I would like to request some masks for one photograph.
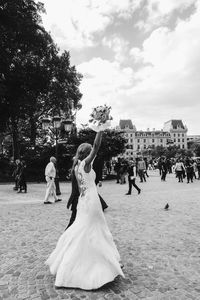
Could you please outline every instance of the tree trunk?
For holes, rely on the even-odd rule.
[[[18,159],[19,157],[19,150],[18,135],[18,131],[17,122],[15,118],[13,117],[11,117],[12,134],[12,142],[13,156],[14,160]]]
[[[36,143],[36,125],[35,120],[33,116],[30,116],[30,128],[31,132],[30,137],[30,141],[32,146],[35,147]]]

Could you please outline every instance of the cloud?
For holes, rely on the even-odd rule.
[[[63,48],[72,47],[70,48],[81,49],[87,47],[91,47],[96,45],[94,35],[105,30],[108,26],[114,22],[114,18],[117,17],[124,19],[129,18],[136,9],[140,6],[141,0],[137,1],[129,0],[118,1],[114,0],[100,0],[102,1],[94,0],[93,1],[87,0],[60,0],[55,7],[55,0],[43,0],[47,14],[43,16],[43,22],[46,28],[51,31],[52,34],[57,43]]]
[[[149,127],[161,128],[163,123],[171,118],[182,118],[193,132],[198,128],[200,103],[198,97],[200,93],[200,73],[198,67],[200,63],[200,1],[194,0],[149,0],[145,1],[127,0],[120,1],[112,0],[60,0],[55,8],[55,0],[45,0],[47,15],[43,18],[46,28],[52,31],[54,38],[62,49],[76,50],[76,55],[80,57],[77,68],[84,76],[81,86],[83,108],[78,114],[78,123],[87,123],[92,107],[106,103],[113,107],[112,113],[114,118],[113,124],[117,124],[120,118],[131,118],[139,130]],[[136,21],[141,31],[134,28]],[[136,11],[141,5],[145,7]],[[192,5],[196,8],[191,10]]]
[[[142,47],[130,49],[130,56],[133,61],[141,62],[140,68],[134,69],[134,62],[127,68],[122,68],[119,61],[112,62],[98,58],[92,60],[79,66],[78,70],[86,75],[82,84],[82,92],[84,93],[83,104],[85,107],[80,118],[84,118],[88,113],[88,108],[107,102],[113,107],[113,114],[117,121],[121,118],[132,118],[138,128],[143,129],[151,126],[161,128],[164,122],[172,118],[182,118],[193,132],[199,121],[199,116],[200,104],[198,99],[200,92],[200,75],[198,67],[200,64],[200,27],[199,8],[187,21],[179,20],[176,27],[173,31],[166,27],[161,27],[153,31],[149,37],[144,41]],[[120,44],[119,40],[115,40],[110,41],[110,46],[114,45],[117,49]]]
[[[175,12],[177,12],[180,14],[187,10],[189,8],[195,5],[198,1],[199,0],[175,0],[177,1],[171,0],[164,1],[162,0],[148,0],[143,8],[145,17],[137,22],[136,27],[139,27],[138,28],[146,31],[150,31],[154,28],[164,25],[166,25]]]
[[[106,37],[103,38],[102,43],[105,46],[111,49],[114,53],[114,60],[121,63],[125,61],[127,58],[127,54],[129,51],[130,46],[128,41],[116,35],[113,36],[108,38]]]

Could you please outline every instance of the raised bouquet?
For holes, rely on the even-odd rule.
[[[110,122],[113,118],[110,115],[110,113],[111,107],[106,105],[102,106],[98,106],[94,108],[90,116],[91,117],[89,121],[90,125],[90,128],[96,131],[104,130],[110,127]]]

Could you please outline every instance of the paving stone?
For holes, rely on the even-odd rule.
[[[55,277],[51,275],[44,263],[64,229],[70,217],[70,211],[66,210],[66,204],[71,188],[69,183],[61,183],[61,188],[63,201],[57,205],[52,205],[51,208],[43,205],[43,198],[45,190],[45,184],[28,184],[29,189],[27,194],[16,194],[9,184],[1,185],[0,209],[1,213],[0,224],[2,231],[0,237],[0,258],[2,262],[0,277],[0,300],[17,300],[21,299],[34,300],[58,300],[62,299],[77,300],[81,299],[90,300],[118,300],[122,299],[127,300],[149,299],[154,300],[191,300],[200,300],[200,290],[199,286],[200,278],[199,242],[200,220],[199,216],[200,206],[199,196],[200,192],[200,181],[195,180],[193,184],[188,185],[184,183],[180,186],[176,181],[174,174],[168,175],[165,183],[161,182],[157,171],[152,171],[146,183],[138,183],[143,190],[139,196],[134,190],[130,198],[124,195],[127,191],[127,185],[118,185],[113,181],[104,182],[100,192],[109,206],[105,216],[120,253],[124,266],[125,279],[119,277],[112,283],[97,291],[93,292],[70,289],[55,289],[54,285]],[[164,211],[164,206],[168,201],[170,208],[168,212]]]

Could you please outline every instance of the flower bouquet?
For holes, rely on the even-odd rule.
[[[100,131],[104,130],[110,127],[111,123],[109,122],[113,119],[112,118],[110,115],[110,113],[111,107],[110,107],[106,105],[102,106],[98,106],[94,108],[90,116],[91,118],[89,121],[90,125],[89,127],[93,130],[97,132]]]

